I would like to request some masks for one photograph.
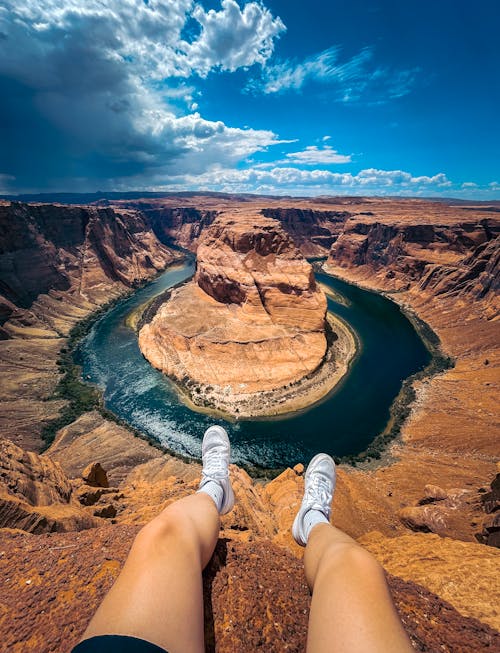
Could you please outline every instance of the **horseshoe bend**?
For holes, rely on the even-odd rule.
[[[157,368],[183,385],[195,405],[215,408],[238,417],[273,415],[303,408],[326,395],[345,374],[356,349],[354,336],[342,321],[327,313],[326,296],[315,280],[313,269],[277,220],[266,218],[257,211],[223,212],[203,234],[197,249],[196,273],[193,280],[170,292],[139,332],[139,345],[144,356]]]
[[[323,258],[326,273],[389,296],[413,318],[450,363],[409,381],[408,401],[390,417],[399,435],[368,455],[339,465],[332,522],[366,547],[385,566],[392,595],[416,651],[482,651],[498,649],[500,471],[498,467],[499,259],[499,204],[368,198],[303,199],[197,195],[94,200],[69,206],[48,202],[0,201],[0,372],[1,376],[0,507],[1,637],[8,651],[65,651],[79,639],[93,611],[117,576],[135,534],[163,508],[196,490],[201,472],[199,462],[180,458],[112,414],[102,394],[106,388],[89,385],[79,366],[79,345],[117,308],[124,309],[114,336],[138,338],[126,323],[128,301],[142,291],[151,291],[139,325],[141,348],[152,364],[173,377],[200,408],[237,414],[228,387],[244,396],[249,414],[262,405],[270,413],[285,405],[288,390],[305,402],[318,401],[309,390],[330,391],[316,381],[326,369],[329,381],[348,361],[352,349],[337,349],[342,341],[341,323],[329,320],[325,295],[305,257]],[[205,578],[205,592],[213,607],[206,623],[207,642],[217,641],[217,651],[243,653],[258,646],[272,653],[304,650],[310,597],[302,575],[301,552],[289,531],[303,492],[305,460],[299,459],[273,479],[253,478],[237,464],[230,467],[237,507],[222,519],[221,539]],[[161,294],[161,275],[173,274],[186,249],[198,256],[194,279]],[[374,362],[384,373],[389,347]],[[322,423],[325,434],[335,433],[335,419]],[[168,435],[177,429],[167,420],[161,430]],[[144,364],[166,384],[166,379],[138,354]],[[230,421],[227,428],[233,436],[240,424]],[[197,419],[213,420],[213,416],[191,412]],[[352,420],[359,419],[362,408],[354,406]],[[369,382],[361,378],[359,393]]]

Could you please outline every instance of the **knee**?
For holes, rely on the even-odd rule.
[[[134,547],[142,550],[150,554],[156,551],[162,552],[174,543],[176,547],[180,545],[189,551],[190,544],[194,544],[195,536],[195,531],[190,520],[186,515],[184,511],[178,509],[174,503],[141,529],[134,541]]]
[[[356,544],[350,543],[338,543],[328,547],[325,551],[321,559],[318,571],[322,575],[339,574],[337,573],[357,574],[367,577],[380,576],[384,574],[383,569],[376,559],[364,548]]]

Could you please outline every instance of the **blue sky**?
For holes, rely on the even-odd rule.
[[[259,2],[167,0],[5,0],[0,9],[0,192],[127,190],[204,190],[310,195],[372,195],[447,196],[483,199],[500,199],[500,131],[498,123],[500,100],[500,6],[496,0],[423,0],[419,2],[388,0],[265,0]]]

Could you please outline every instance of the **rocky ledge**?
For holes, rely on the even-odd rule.
[[[148,324],[139,331],[139,347],[152,365],[180,383],[195,406],[216,409],[235,416],[252,416],[278,414],[300,409],[318,400],[332,389],[347,370],[348,363],[355,351],[354,337],[346,325],[327,313],[326,297],[315,281],[313,270],[278,222],[254,212],[221,214],[203,234],[197,252],[197,270],[193,280],[171,292]]]

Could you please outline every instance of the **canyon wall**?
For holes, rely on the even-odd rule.
[[[212,224],[220,210],[216,207],[202,208],[195,205],[179,206],[179,204],[157,199],[140,199],[136,200],[122,200],[105,203],[120,209],[133,209],[141,212],[149,221],[156,236],[165,245],[177,247],[192,251],[196,251],[198,240],[203,230]]]
[[[16,444],[38,451],[42,445],[40,434],[45,425],[56,419],[67,404],[64,399],[52,397],[61,375],[57,363],[60,351],[66,344],[66,337],[76,324],[108,302],[118,298],[157,273],[175,260],[177,255],[158,241],[147,218],[137,211],[106,208],[51,205],[34,205],[0,202],[0,365],[2,410],[0,414],[0,429]]]
[[[110,208],[84,207],[69,207],[57,205],[30,205],[13,202],[0,204],[0,291],[4,298],[3,306],[16,305],[23,308],[30,308],[37,297],[50,291],[70,291],[74,295],[80,295],[92,301],[104,299],[110,285],[130,288],[162,269],[173,260],[172,252],[158,242],[147,219],[140,212],[128,210],[116,211]],[[5,307],[3,317],[8,317]]]
[[[60,429],[51,447],[42,456],[26,452],[41,448],[40,427],[58,416],[67,401],[51,398],[60,375],[56,362],[72,327],[110,299],[116,298],[176,258],[159,240],[172,241],[195,250],[200,233],[214,241],[197,273],[202,286],[192,283],[193,296],[205,306],[221,308],[227,317],[246,306],[250,316],[283,321],[293,318],[286,303],[314,292],[302,261],[297,279],[272,283],[279,267],[262,265],[283,240],[237,234],[226,240],[210,232],[208,212],[276,210],[286,231],[305,252],[318,253],[332,239],[327,271],[389,295],[409,312],[432,326],[455,367],[414,383],[415,399],[400,435],[378,464],[340,465],[332,515],[333,523],[367,546],[389,573],[390,590],[417,651],[495,651],[499,645],[498,544],[500,501],[498,491],[498,371],[500,364],[498,313],[498,207],[464,207],[426,201],[365,198],[353,200],[236,200],[182,197],[165,199],[173,231],[157,238],[152,220],[132,207],[67,207],[0,204],[1,313],[5,340],[0,341],[0,429],[7,442],[0,441],[0,568],[3,582],[0,615],[0,636],[11,651],[64,651],[77,640],[102,597],[116,577],[138,528],[171,502],[196,490],[201,469],[155,448],[94,410]],[[208,650],[244,652],[257,633],[262,635],[257,644],[270,651],[303,651],[309,602],[300,559],[301,551],[293,542],[289,530],[302,495],[304,466],[300,464],[267,483],[252,479],[241,468],[230,467],[237,500],[235,510],[223,518],[220,543],[206,576]],[[340,213],[350,210],[341,230],[335,214],[329,234],[315,231],[318,212]],[[97,461],[108,471],[109,488],[88,485]],[[186,309],[186,323],[196,324],[197,311],[180,302],[177,314]],[[318,321],[319,311],[305,313],[312,326]],[[321,239],[307,243],[307,228]],[[251,272],[259,283],[245,282]],[[240,265],[247,256],[250,268]]]
[[[161,242],[195,251],[202,231],[212,224],[219,212],[241,207],[241,201],[236,197],[231,200],[214,200],[210,202],[205,198],[198,198],[182,207],[172,199],[130,200],[105,202],[120,209],[126,208],[140,210],[150,221],[155,233]],[[320,257],[327,256],[331,246],[342,231],[344,224],[354,213],[343,206],[330,209],[322,207],[300,206],[300,200],[288,207],[287,203],[268,200],[268,204],[246,200],[249,207],[255,211],[255,204],[265,217],[277,220],[305,257]]]
[[[346,268],[368,268],[380,278],[385,278],[392,288],[400,290],[413,286],[434,296],[451,296],[481,300],[481,304],[485,309],[491,299],[494,305],[500,289],[500,220],[493,218],[484,218],[480,220],[460,221],[450,225],[383,222],[354,219],[349,221],[330,251],[328,264]]]
[[[279,208],[266,208],[262,210],[264,216],[278,220],[305,256],[312,257],[326,256],[330,248],[342,231],[345,223],[353,213],[345,210],[318,210],[307,208]]]

